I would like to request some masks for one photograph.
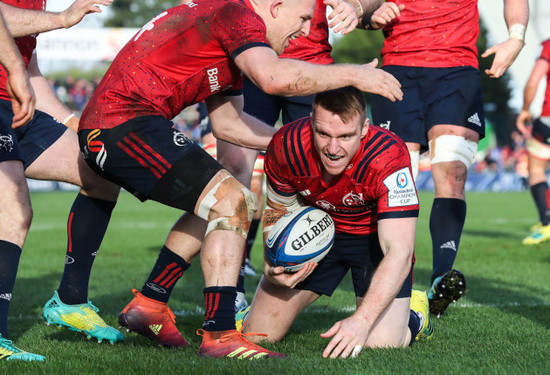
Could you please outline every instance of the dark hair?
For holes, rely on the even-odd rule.
[[[316,108],[320,106],[328,111],[338,115],[343,122],[349,122],[355,115],[359,114],[361,118],[361,122],[364,122],[366,118],[366,101],[363,93],[351,85],[346,87],[330,90],[316,94],[314,98],[312,117],[315,117]]]

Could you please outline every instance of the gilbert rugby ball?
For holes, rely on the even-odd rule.
[[[335,234],[335,225],[330,215],[322,210],[311,206],[304,206],[283,216],[275,223],[270,231],[266,241],[267,256],[272,265],[277,266],[283,266],[287,272],[295,272],[302,268],[305,263],[311,261],[317,262],[324,258],[333,245]]]

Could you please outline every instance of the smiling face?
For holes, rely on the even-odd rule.
[[[360,114],[355,114],[349,121],[345,122],[337,115],[319,106],[315,112],[313,124],[314,141],[314,145],[318,154],[319,154],[323,169],[323,180],[328,183],[335,177],[343,173],[359,149],[362,139],[366,136],[368,129],[368,120],[362,120]]]
[[[294,39],[303,36],[307,36],[310,30],[311,22],[316,4],[316,0],[274,0],[269,3],[269,10],[267,16],[262,16],[267,28],[267,40],[278,55],[282,54],[285,48],[288,47],[290,39]]]

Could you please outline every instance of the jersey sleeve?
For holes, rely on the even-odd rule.
[[[211,31],[215,36],[219,42],[228,52],[231,56],[233,60],[241,53],[249,48],[260,46],[271,48],[266,38],[266,28],[262,19],[254,12],[248,8],[241,6],[236,3],[228,3],[215,16],[219,18],[219,22],[211,22]]]
[[[289,169],[283,152],[284,144],[284,140],[281,131],[278,131],[272,139],[266,151],[264,162],[264,169],[267,180],[274,191],[279,195],[288,197],[298,193],[292,185],[286,177],[292,175]]]
[[[410,157],[405,145],[400,142],[398,147],[387,151],[395,156],[382,163],[377,185],[378,205],[378,220],[392,218],[418,217],[419,207],[419,201],[410,166]]]
[[[542,48],[539,59],[540,58],[550,62],[550,39],[542,43]]]

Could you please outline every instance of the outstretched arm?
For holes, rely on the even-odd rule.
[[[333,337],[322,354],[324,358],[348,357],[356,346],[364,347],[367,341],[372,327],[381,316],[395,298],[402,286],[411,268],[414,247],[417,218],[399,218],[397,219],[386,219],[378,221],[378,234],[380,243],[384,256],[373,276],[369,288],[363,298],[361,303],[354,314],[348,318],[334,324],[332,328],[320,336],[326,338]]]
[[[1,12],[0,15],[0,64],[4,66],[8,74],[6,89],[12,101],[12,106],[14,114],[12,121],[12,127],[15,128],[23,125],[29,121],[33,117],[35,105],[35,97],[25,69],[25,65],[17,48],[5,25]]]
[[[76,0],[70,7],[61,12],[53,12],[38,10],[32,10],[19,8],[0,2],[0,9],[3,13],[9,30],[13,37],[20,37],[63,28],[69,28],[80,22],[87,14],[94,13],[99,13],[103,11],[97,5],[103,5],[107,6],[111,4],[113,0]]]
[[[361,91],[378,94],[387,98],[392,101],[402,100],[401,84],[392,75],[376,67],[378,62],[377,58],[368,64],[361,65],[349,64],[335,64],[325,65],[313,64],[293,59],[279,59],[276,54],[271,48],[263,47],[254,47],[248,49],[237,56],[234,61],[254,84],[267,94],[285,96],[303,96],[346,86],[354,86]]]
[[[529,5],[528,0],[504,0],[504,16],[510,35],[509,39],[503,42],[491,47],[484,52],[481,56],[485,58],[493,54],[495,55],[492,66],[484,72],[492,78],[498,78],[504,74],[506,70],[510,67],[517,57],[525,43],[524,39],[525,29],[527,26],[529,15]]]

